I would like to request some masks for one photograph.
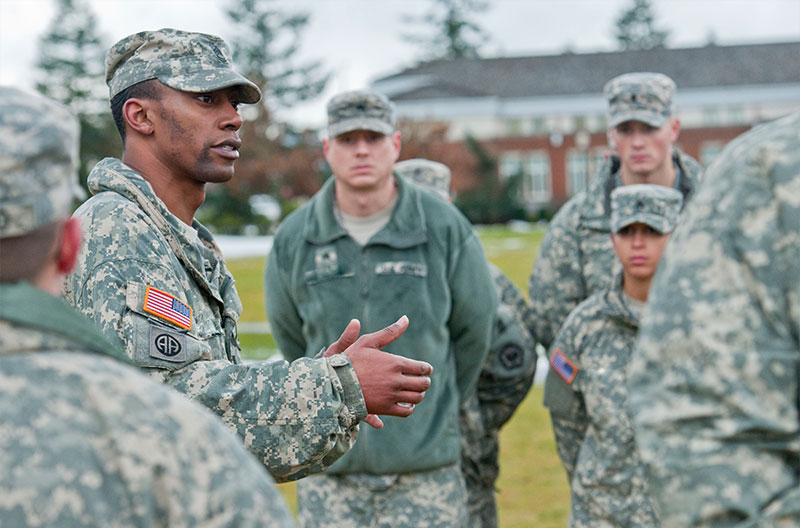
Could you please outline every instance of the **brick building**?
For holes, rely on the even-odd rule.
[[[800,42],[779,43],[671,49],[451,60],[426,63],[374,81],[373,88],[388,95],[397,105],[404,140],[403,157],[428,157],[448,164],[453,172],[453,189],[456,193],[474,186],[476,161],[465,146],[465,137],[472,136],[498,160],[498,178],[523,173],[522,199],[529,212],[557,206],[583,188],[607,152],[603,84],[619,74],[634,71],[660,71],[674,79],[678,87],[677,106],[682,128],[678,146],[706,165],[728,141],[760,122],[800,109]]]

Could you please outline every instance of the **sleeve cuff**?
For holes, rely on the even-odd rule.
[[[336,354],[327,358],[329,368],[333,371],[334,377],[339,382],[344,406],[340,418],[341,425],[345,427],[352,427],[365,419],[367,415],[366,403],[356,374],[348,357],[344,354]]]

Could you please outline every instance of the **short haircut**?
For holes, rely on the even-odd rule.
[[[0,283],[12,283],[23,281],[33,282],[51,259],[55,257],[54,252],[58,241],[62,235],[65,220],[59,220],[45,225],[33,231],[20,236],[0,238]]]
[[[133,85],[123,90],[113,97],[110,103],[113,120],[124,144],[125,142],[125,122],[122,113],[123,106],[127,100],[132,98],[160,100],[161,96],[161,91],[160,82],[156,79],[150,79]]]

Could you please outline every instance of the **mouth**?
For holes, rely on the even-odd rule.
[[[639,265],[646,264],[649,260],[645,257],[630,257],[629,262],[633,265]]]
[[[225,158],[234,160],[240,158],[239,149],[242,141],[237,138],[232,138],[212,146],[211,150]]]

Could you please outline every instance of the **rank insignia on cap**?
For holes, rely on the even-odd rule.
[[[555,350],[550,359],[550,365],[561,378],[568,384],[572,383],[579,369],[558,349]]]
[[[143,309],[146,312],[168,321],[184,329],[191,330],[192,308],[187,305],[173,296],[160,290],[147,285]]]

